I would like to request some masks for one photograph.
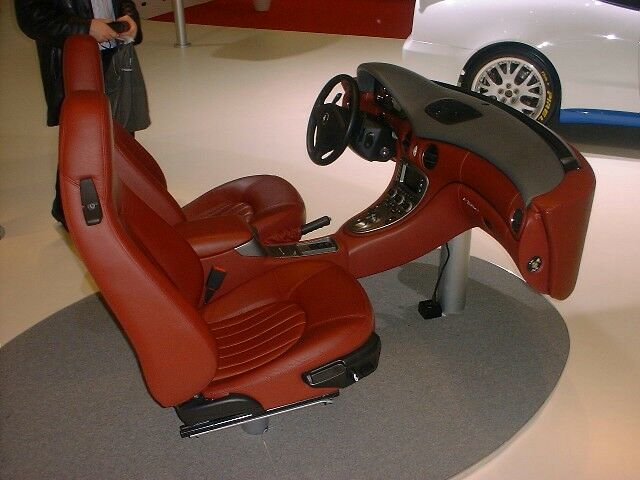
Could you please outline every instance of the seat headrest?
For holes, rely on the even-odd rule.
[[[88,91],[78,91],[70,94],[66,97],[62,107],[59,136],[59,158],[61,175],[75,182],[85,178],[93,178],[97,192],[102,196],[109,197],[111,192],[111,184],[113,145],[111,115],[108,100],[103,93]]]
[[[88,35],[75,35],[68,37],[64,44],[63,59],[63,75],[65,95],[67,96],[73,92],[88,90],[103,93],[104,91],[104,85],[101,56],[96,40],[92,37]]]

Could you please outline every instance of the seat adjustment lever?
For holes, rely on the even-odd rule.
[[[84,217],[86,225],[90,226],[95,225],[100,223],[102,219],[102,210],[96,189],[93,180],[90,178],[85,178],[80,180],[80,194]]]

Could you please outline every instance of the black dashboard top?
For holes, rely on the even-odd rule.
[[[522,114],[502,105],[497,105],[485,97],[465,92],[456,87],[431,81],[411,71],[395,65],[382,63],[366,63],[358,66],[357,77],[358,85],[361,91],[375,91],[378,82],[385,88],[411,124],[414,134],[421,138],[427,138],[455,145],[469,150],[485,158],[510,178],[522,195],[524,202],[528,205],[532,198],[551,191],[562,181],[565,171],[577,167],[577,161],[565,143],[550,130]]]

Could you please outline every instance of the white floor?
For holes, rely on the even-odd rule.
[[[172,24],[145,22],[145,41],[138,49],[149,89],[153,125],[137,137],[156,157],[167,175],[171,191],[183,204],[211,186],[246,174],[275,173],[296,184],[307,204],[309,219],[328,214],[334,219],[327,233],[374,199],[387,184],[392,164],[369,164],[349,152],[330,167],[315,167],[306,157],[304,135],[310,107],[323,84],[336,73],[354,73],[358,64],[365,61],[401,62],[401,41],[396,40],[193,26],[189,26],[190,49],[174,49],[175,33]],[[499,453],[460,477],[472,479],[637,479],[640,475],[640,304],[637,272],[640,267],[640,144],[637,133],[623,130],[566,129],[593,165],[599,181],[578,286],[568,301],[555,302],[568,324],[572,345],[569,362],[557,389],[539,415]],[[7,234],[0,242],[0,343],[5,343],[50,314],[95,291],[95,287],[65,236],[49,215],[56,161],[57,129],[44,127],[44,106],[34,44],[18,31],[11,6],[0,9],[0,222]],[[479,232],[474,234],[473,253],[511,269],[514,265],[494,240]]]

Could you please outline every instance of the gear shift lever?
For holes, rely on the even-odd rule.
[[[302,235],[304,235],[318,229],[323,227],[329,225],[331,221],[331,218],[327,216],[323,216],[313,221],[307,223],[301,226],[300,230]]]

